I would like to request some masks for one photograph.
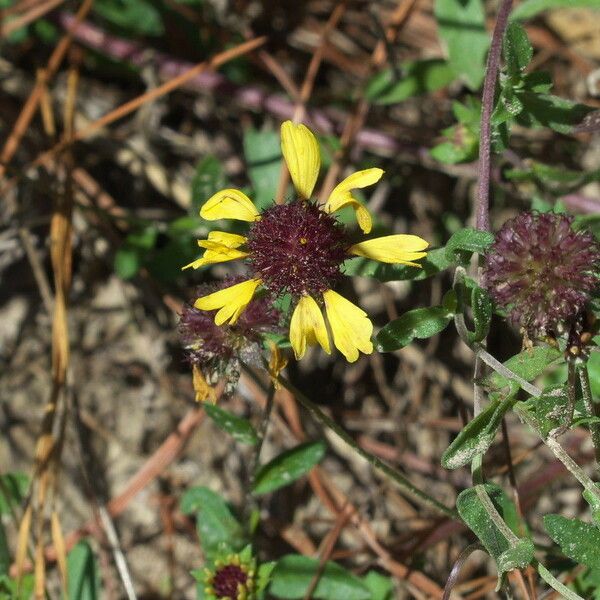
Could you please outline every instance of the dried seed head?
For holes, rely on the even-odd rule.
[[[301,200],[296,200],[288,204],[274,205],[263,212],[261,219],[252,224],[248,237],[249,262],[257,278],[261,279],[265,287],[276,294],[288,292],[296,296],[307,294],[315,296],[332,287],[340,277],[340,267],[346,257],[346,251],[349,244],[343,229],[332,215],[327,214],[311,203]]]
[[[510,320],[524,329],[531,337],[564,331],[582,310],[599,284],[600,256],[600,246],[591,233],[583,231],[575,231],[572,227],[572,218],[563,214],[524,212],[504,224],[497,234],[495,242],[487,253],[483,278],[484,284],[498,306],[506,309]]]
[[[262,333],[279,331],[280,313],[273,305],[271,298],[263,296],[253,299],[235,325],[216,325],[214,321],[214,311],[206,311],[197,309],[191,304],[184,305],[180,319],[179,327],[180,335],[188,359],[192,364],[218,371],[220,375],[229,361],[239,358],[246,360],[254,353]],[[197,296],[205,295],[243,281],[243,278],[229,278],[218,284],[201,286],[197,291]]]

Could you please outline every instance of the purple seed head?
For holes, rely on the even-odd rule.
[[[496,235],[496,239],[486,255],[483,277],[483,282],[496,304],[507,311],[509,320],[522,328],[532,337],[564,331],[582,310],[598,286],[600,267],[600,246],[590,232],[573,230],[572,217],[553,213],[524,212],[505,223]]]

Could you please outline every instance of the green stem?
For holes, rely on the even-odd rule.
[[[249,462],[248,471],[246,498],[246,510],[247,522],[249,518],[253,511],[257,509],[257,505],[256,498],[252,495],[252,490],[254,483],[256,474],[260,460],[260,456],[273,410],[275,391],[274,385],[271,383],[268,389],[266,404],[262,416],[260,424],[257,430],[258,437],[258,441],[254,447],[252,455]]]
[[[594,402],[588,373],[587,363],[582,363],[577,369],[581,385],[583,401],[588,415],[590,417],[598,416],[597,404]],[[591,423],[589,426],[593,444],[594,446],[597,464],[600,465],[600,425],[597,423]]]
[[[372,454],[357,445],[354,439],[290,382],[280,375],[277,380],[295,396],[298,401],[315,419],[335,433],[338,437],[365,459],[377,470],[392,481],[401,489],[403,493],[417,503],[445,517],[455,520],[461,520],[457,512],[447,507],[418,488],[401,474]]]
[[[537,563],[537,571],[544,581],[565,598],[568,600],[584,600],[583,598],[567,587],[552,575],[553,574],[540,563]]]

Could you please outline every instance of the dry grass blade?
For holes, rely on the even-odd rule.
[[[18,534],[16,551],[15,562],[16,578],[20,580],[24,572],[25,561],[27,554],[27,550],[32,518],[32,507],[30,504],[26,509],[21,520]]]
[[[3,23],[0,27],[0,37],[6,37],[18,29],[25,26],[49,12],[63,3],[66,0],[47,0],[47,1],[32,8],[32,9],[20,16]]]
[[[267,38],[263,36],[241,44],[218,54],[211,59],[200,63],[178,76],[122,105],[90,124],[82,130],[76,131],[70,139],[61,142],[39,156],[31,163],[24,168],[25,172],[31,168],[45,165],[52,161],[56,154],[60,153],[73,143],[87,138],[102,128],[120,119],[137,110],[145,104],[173,91],[204,71],[221,67],[225,63],[254,50],[266,43]],[[9,184],[15,184],[15,180],[10,180]]]
[[[49,59],[42,79],[37,82],[14,124],[13,128],[0,153],[0,178],[4,175],[7,166],[17,149],[35,114],[46,85],[57,71],[71,44],[73,36],[70,32],[64,35],[53,51]],[[92,7],[94,0],[84,0],[75,17],[75,23],[81,23]]]
[[[65,599],[68,600],[68,585],[67,556],[67,551],[59,517],[56,511],[53,511],[51,517],[51,525],[52,541],[56,550],[57,562],[63,588],[63,594],[65,595]]]

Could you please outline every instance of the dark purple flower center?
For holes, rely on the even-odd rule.
[[[547,333],[572,321],[583,308],[598,284],[597,274],[600,267],[600,248],[592,234],[584,231],[575,231],[572,227],[572,218],[562,214],[525,212],[504,224],[497,234],[495,242],[487,253],[484,274],[484,282],[496,304],[508,310],[509,318],[532,334]]]
[[[307,201],[296,200],[288,204],[275,205],[263,212],[261,219],[252,225],[248,237],[249,260],[256,277],[260,278],[268,289],[276,293],[288,292],[294,295],[308,294],[317,295],[332,287],[340,276],[340,267],[346,256],[346,250],[349,244],[343,229],[334,218]]]
[[[215,573],[212,582],[212,587],[217,598],[224,598],[237,599],[238,595],[238,585],[245,585],[247,581],[248,577],[247,573],[238,565],[229,564],[219,568]]]

